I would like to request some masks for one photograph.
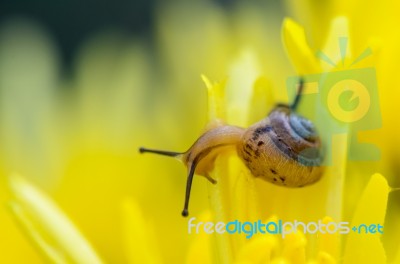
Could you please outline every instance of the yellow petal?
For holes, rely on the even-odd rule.
[[[14,202],[10,202],[9,207],[13,215],[19,226],[23,231],[30,241],[43,256],[52,263],[67,263],[67,261],[60,251],[58,251],[46,242],[39,232],[35,227],[31,221],[22,208],[18,204]]]
[[[302,233],[298,231],[295,233],[291,233],[286,236],[283,241],[283,249],[282,256],[286,259],[291,263],[298,263],[296,264],[306,263],[305,249],[307,242],[305,237],[303,233]]]
[[[333,264],[337,263],[334,257],[333,257],[329,254],[325,252],[319,252],[318,256],[317,261],[318,264]]]
[[[393,263],[400,263],[400,245],[397,250],[397,254]]]
[[[213,245],[212,241],[213,236],[204,232],[200,232],[197,234],[192,234],[190,235],[195,236],[190,244],[186,259],[186,263],[191,264],[202,264],[213,263]],[[196,222],[207,222],[212,220],[210,212],[204,212],[199,218]]]
[[[64,214],[51,199],[22,178],[16,175],[12,175],[9,179],[11,190],[15,198],[15,201],[11,211],[18,220],[30,237],[35,238],[31,240],[39,247],[46,253],[50,259],[57,255],[53,252],[59,252],[67,262],[82,263],[102,263],[102,262],[91,246],[68,218]],[[48,249],[53,247],[54,251]]]
[[[125,232],[125,236],[128,258],[130,263],[147,263],[151,264],[158,263],[162,263],[160,256],[157,254],[160,252],[157,247],[156,239],[156,235],[151,224],[145,219],[139,206],[139,205],[132,200],[127,200],[122,204],[123,220],[123,225]]]
[[[245,166],[239,157],[232,155],[229,161],[229,174],[230,179],[229,183],[230,201],[230,207],[235,209],[230,216],[234,218],[232,219],[237,219],[241,221],[257,221],[259,218],[260,220],[258,200],[256,194],[256,183],[255,178]]]
[[[290,13],[301,21],[311,36],[316,47],[321,47],[323,43],[326,38],[327,33],[327,29],[332,19],[337,12],[336,8],[337,4],[338,6],[337,1],[326,1],[320,2],[307,0],[303,1],[293,0],[285,0],[287,8],[292,11]],[[346,1],[346,5],[348,5],[350,1]]]
[[[216,119],[226,120],[226,113],[225,108],[226,110],[225,97],[225,92],[226,80],[216,83],[211,83],[211,82],[205,75],[201,75],[202,79],[204,82],[207,88],[208,96],[208,115],[209,121]]]
[[[275,259],[270,263],[273,264],[288,264],[293,262],[291,262],[281,258],[277,258]]]
[[[282,34],[283,42],[285,46],[287,53],[295,68],[297,73],[301,75],[307,74],[316,73],[320,71],[320,67],[318,62],[307,42],[304,30],[305,29],[292,20],[288,18],[286,18],[283,23]]]
[[[250,125],[248,121],[248,114],[251,108],[251,99],[254,83],[261,73],[260,64],[256,55],[252,49],[245,49],[240,52],[238,57],[234,60],[229,69],[229,78],[227,84],[227,88],[226,92],[227,96],[227,122],[230,124],[246,127]]]
[[[362,224],[369,225],[374,224],[383,226],[386,211],[389,189],[386,179],[381,174],[374,174],[371,178],[356,208],[350,228],[354,227],[358,227]],[[386,257],[384,249],[380,239],[380,234],[378,233],[374,234],[357,233],[350,230],[350,234],[348,236],[344,256],[344,263],[386,263]]]
[[[250,240],[242,247],[240,249],[237,255],[235,263],[243,263],[247,262],[252,263],[264,263],[264,261],[270,261],[272,252],[277,246],[277,241],[275,237],[271,235],[260,235]]]
[[[331,27],[323,49],[323,53],[338,67],[343,67],[346,62],[348,66],[351,62],[346,60],[346,58],[351,58],[351,48],[349,36],[348,22],[347,18],[342,16],[343,17],[338,17],[334,19],[331,23]],[[328,63],[321,63],[323,69],[327,70],[332,69],[333,65],[329,65]]]
[[[251,105],[248,118],[249,124],[253,124],[257,122],[266,117],[266,116],[270,111],[275,104],[276,103],[276,99],[273,93],[271,83],[264,77],[259,77],[254,83],[253,87],[253,91],[251,101]]]
[[[320,253],[318,259],[321,259],[320,263],[324,263],[325,259],[331,259],[338,258],[339,254],[339,250],[340,242],[337,232],[333,233],[325,232],[325,234],[321,234],[319,237],[319,249]],[[334,222],[332,218],[328,217],[325,217],[322,222],[326,225],[331,222]],[[329,263],[331,262],[327,262],[325,263]]]
[[[230,199],[230,194],[229,183],[232,179],[227,175],[231,176],[229,173],[229,166],[230,154],[218,156],[215,161],[215,167],[210,176],[217,180],[218,184],[212,186],[208,185],[209,186],[210,202],[213,213],[216,221],[222,221],[226,222],[230,221],[234,219],[230,214],[232,213]],[[227,233],[225,233],[215,237],[216,243],[216,247],[219,253],[218,256],[221,263],[232,263],[232,259],[233,253],[232,245],[234,241],[234,236]]]

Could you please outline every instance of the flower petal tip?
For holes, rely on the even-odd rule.
[[[316,58],[307,41],[304,28],[299,24],[289,18],[285,18],[283,22],[282,29],[282,40],[284,44],[286,51],[296,70],[300,75],[308,74],[317,72],[320,70],[320,66]]]

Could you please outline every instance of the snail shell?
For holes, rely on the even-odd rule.
[[[319,180],[322,174],[321,162],[322,160],[320,151],[321,147],[321,142],[311,121],[291,111],[288,106],[277,106],[268,117],[249,127],[243,135],[240,144],[237,145],[237,150],[239,155],[254,176],[275,184],[290,187],[302,187],[313,183]]]

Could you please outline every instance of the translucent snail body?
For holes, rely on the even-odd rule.
[[[186,152],[176,152],[156,150],[144,148],[138,149],[142,153],[146,152],[175,157],[182,161],[187,166],[188,172],[184,208],[182,212],[182,216],[187,216],[192,182],[194,174],[205,176],[212,184],[217,182],[207,174],[212,170],[217,150],[228,147],[236,148],[238,154],[253,176],[281,186],[292,187],[302,187],[314,183],[320,179],[323,171],[321,165],[321,143],[317,133],[311,121],[295,113],[300,97],[303,86],[301,81],[299,91],[294,101],[291,105],[278,104],[267,117],[246,129],[235,126],[221,125],[204,132]]]

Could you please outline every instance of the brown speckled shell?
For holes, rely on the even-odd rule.
[[[290,187],[301,187],[312,184],[319,180],[322,174],[323,170],[321,166],[320,141],[317,136],[305,139],[299,136],[291,126],[289,120],[290,112],[289,108],[283,107],[278,107],[272,111],[268,117],[253,125],[247,129],[243,136],[241,143],[237,145],[238,153],[254,176],[278,185]]]

